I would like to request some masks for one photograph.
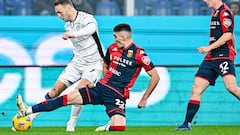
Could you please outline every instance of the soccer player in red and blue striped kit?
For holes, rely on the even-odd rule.
[[[228,6],[220,0],[203,0],[209,7],[214,9],[211,19],[210,28],[210,38],[208,46],[203,46],[198,48],[198,53],[207,53],[203,61],[199,67],[195,76],[195,80],[193,85],[191,94],[190,99],[188,103],[186,115],[184,123],[175,130],[192,130],[191,123],[194,117],[198,111],[200,106],[200,101],[202,93],[206,90],[209,85],[215,86],[215,80],[219,77],[217,76],[222,76],[223,81],[226,88],[229,92],[233,94],[236,98],[240,99],[240,89],[237,85],[236,81],[234,59],[236,54],[236,50],[234,30],[234,16],[232,12]]]
[[[105,106],[107,114],[110,118],[110,122],[101,129],[98,129],[98,131],[124,131],[126,127],[125,109],[126,101],[129,97],[130,91],[140,72],[142,67],[144,68],[150,77],[149,84],[141,99],[138,104],[138,108],[144,108],[147,104],[147,100],[160,80],[158,73],[154,65],[150,60],[143,49],[139,47],[133,42],[131,29],[129,25],[122,23],[124,24],[119,24],[114,27],[114,35],[115,43],[111,45],[107,50],[106,55],[104,59],[104,64],[103,68],[104,76],[96,85],[89,85],[84,88],[74,90],[68,94],[57,98],[44,101],[38,104],[34,105],[30,107],[26,106],[22,99],[21,95],[17,95],[17,103],[19,110],[19,115],[23,116],[38,112],[51,111],[63,106],[71,104],[84,104],[82,105],[90,104],[97,105],[101,104]]]

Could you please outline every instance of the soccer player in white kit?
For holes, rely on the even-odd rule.
[[[103,54],[102,49],[98,35],[98,28],[97,23],[93,16],[84,12],[78,11],[74,8],[70,0],[55,0],[55,11],[59,18],[63,19],[66,23],[64,27],[66,31],[62,37],[64,40],[71,39],[73,46],[73,53],[74,55],[70,63],[68,63],[64,70],[60,75],[53,88],[45,95],[45,99],[49,99],[57,97],[68,87],[74,83],[79,81],[75,89],[79,88],[84,87],[89,84],[95,83],[99,79],[102,72],[102,67],[103,69],[102,62]],[[71,131],[73,132],[82,107],[81,105],[72,105],[71,115],[69,121],[68,120],[66,131]],[[39,113],[34,114],[30,115],[32,119],[36,118]]]

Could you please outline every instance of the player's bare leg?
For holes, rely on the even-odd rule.
[[[240,89],[237,85],[235,76],[231,75],[227,75],[223,76],[223,78],[224,84],[227,90],[237,98],[240,100]]]
[[[50,98],[55,98],[59,96],[67,87],[64,83],[59,80],[58,79],[55,85],[52,90],[48,92],[49,99]]]

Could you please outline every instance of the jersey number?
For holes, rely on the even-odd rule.
[[[120,107],[118,108],[124,109],[125,107],[125,103],[119,99],[115,99],[116,103],[114,103],[118,106]]]
[[[219,69],[221,70],[222,74],[224,74],[228,73],[228,68],[229,70],[228,63],[229,62],[225,61],[219,65]]]

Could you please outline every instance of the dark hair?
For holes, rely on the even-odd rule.
[[[54,4],[55,6],[60,5],[65,5],[69,4],[72,5],[71,1],[69,0],[55,0]]]
[[[123,24],[119,24],[114,27],[113,31],[115,32],[126,31],[131,32],[131,28],[128,24],[122,23]]]

